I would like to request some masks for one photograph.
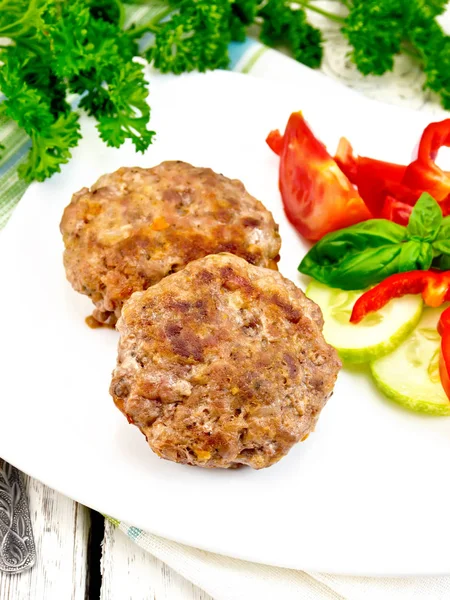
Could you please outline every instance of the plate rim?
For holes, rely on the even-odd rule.
[[[219,554],[262,564],[312,571],[324,570],[322,566],[304,564],[300,567],[294,559],[292,564],[286,564],[285,560],[280,562],[272,561],[269,563],[263,560],[259,561],[254,556],[249,558],[248,554],[237,551],[232,553],[222,553],[208,545],[203,544],[193,545],[191,541],[184,539],[183,536],[175,536],[168,535],[156,527],[151,529],[154,534],[169,540]],[[262,88],[267,88],[268,80],[233,72],[221,71],[218,71],[205,74],[195,74],[181,77],[175,76],[170,79],[177,82],[184,78],[208,77],[223,78],[227,79],[232,78],[243,82],[244,80],[251,81],[248,85],[258,85]],[[410,109],[405,109],[383,103],[370,99],[364,97],[357,92],[344,87],[341,83],[335,82],[320,74],[312,72],[314,77],[319,76],[323,78],[322,83],[324,85],[336,86],[346,94],[350,94],[357,101],[370,104],[375,103],[379,106],[383,106],[390,111],[401,111],[404,115],[405,111],[417,115],[417,111]],[[326,572],[331,573],[358,575],[366,575],[384,577],[387,573],[378,573],[363,571],[352,570],[352,571],[333,570],[332,567],[327,567]],[[415,571],[413,573],[405,572],[401,574],[397,573],[388,573],[390,577],[391,575],[417,575],[421,574],[434,575],[441,575],[445,573],[450,573],[450,564],[447,572],[440,569],[433,571],[427,570],[422,573]],[[37,477],[30,472],[30,476],[35,477],[42,482],[63,494],[67,496],[67,491],[63,491],[51,481],[51,476]],[[102,512],[101,508],[90,502],[85,502],[82,496],[76,493],[70,493],[69,496],[79,502]],[[20,215],[21,211],[20,204],[26,205],[21,201],[15,211],[5,229],[7,230],[14,226],[16,215]],[[34,194],[40,184],[34,183],[25,192],[24,197]],[[28,473],[26,466],[21,464],[21,461],[10,461],[15,465],[26,473]],[[8,452],[2,452],[2,457],[9,462]],[[280,87],[287,87],[292,88],[293,86],[289,84],[283,85],[280,82]],[[164,85],[170,85],[168,77],[160,76],[165,78],[166,82]],[[136,523],[136,526],[141,527],[140,523]],[[117,517],[120,517],[120,515],[118,510]],[[2,233],[0,237],[4,237]]]

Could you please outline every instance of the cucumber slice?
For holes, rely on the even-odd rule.
[[[405,407],[414,411],[437,415],[450,415],[450,402],[440,382],[439,368],[440,337],[437,331],[437,324],[444,307],[437,308],[425,308],[421,318],[416,328],[406,340],[391,353],[373,362],[370,366],[376,385],[387,396]]]
[[[352,309],[355,302],[363,292],[357,291],[346,291],[329,287],[313,280],[307,288],[306,295],[321,307],[324,318],[324,326],[323,333],[326,340],[337,349],[342,360],[354,363],[360,363],[369,362],[392,351],[407,337],[417,324],[421,316],[423,303],[421,297],[417,295],[410,295],[391,300],[382,310],[368,315],[361,323],[355,325],[349,322]]]

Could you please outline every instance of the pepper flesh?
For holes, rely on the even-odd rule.
[[[385,203],[386,197],[398,189],[406,170],[406,166],[391,163],[363,156],[355,156],[353,149],[349,141],[345,138],[341,138],[339,142],[335,157],[336,162],[350,180],[358,189],[360,195],[375,218],[381,217]],[[402,197],[406,195],[403,192]],[[414,204],[414,198],[412,200]]]
[[[278,130],[269,134],[266,141],[271,149],[280,156],[279,185],[285,211],[288,218],[300,234],[315,242],[329,232],[355,224],[368,219],[372,216],[355,188],[330,155],[323,144],[316,138],[300,112],[291,114],[283,137]]]
[[[439,368],[441,383],[448,397],[450,398],[450,307],[445,309],[441,315],[438,325],[438,330],[441,336],[441,349],[439,361]]]
[[[443,171],[435,162],[438,151],[442,146],[450,146],[450,119],[428,124],[423,133],[419,144],[417,158],[406,166],[382,161],[362,156],[355,156],[350,143],[344,137],[340,140],[335,158],[336,162],[353,184],[357,186],[359,193],[374,217],[386,218],[403,225],[407,224],[411,209],[423,192],[428,192],[438,201],[445,217],[450,214],[450,173]]]
[[[450,175],[442,170],[435,162],[438,151],[442,146],[450,146],[450,118],[443,121],[429,124],[423,132],[419,146],[417,159],[408,166],[403,177],[402,184],[412,189],[420,189],[429,193],[440,203],[449,199],[450,191]]]
[[[401,225],[407,226],[414,206],[398,200],[392,196],[386,196],[380,216],[380,218],[386,219]]]
[[[409,294],[422,294],[425,303],[429,306],[434,307],[438,307],[445,301],[450,299],[450,271],[441,272],[416,270],[408,272],[394,274],[366,292],[357,300],[353,308],[350,320],[353,323],[358,323],[368,314],[379,310],[385,306],[391,299],[400,297]]]
[[[350,319],[351,323],[358,323],[368,314],[378,310],[385,306],[389,300],[408,294],[416,294],[421,293],[425,303],[432,307],[437,307],[450,300],[450,271],[441,272],[429,271],[412,271],[403,273],[394,274],[373,288],[363,294],[354,305]],[[439,363],[440,380],[446,395],[450,400],[450,306],[442,312],[438,325],[438,331],[441,336],[441,345]]]

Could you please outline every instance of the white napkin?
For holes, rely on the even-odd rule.
[[[117,526],[141,547],[165,563],[181,575],[205,591],[216,600],[450,600],[450,576],[434,577],[378,578],[340,576],[305,572],[263,565],[230,558],[182,545],[139,530],[121,523]]]

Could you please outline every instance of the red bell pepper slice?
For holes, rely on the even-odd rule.
[[[285,211],[288,218],[300,234],[310,240],[315,241],[332,231],[349,226],[368,219],[372,216],[357,191],[329,154],[324,146],[314,135],[300,112],[291,114],[283,136],[277,131],[271,132],[266,141],[276,154],[280,154],[279,185]]]
[[[450,175],[442,170],[435,162],[438,151],[442,146],[450,146],[450,119],[446,119],[440,122],[432,123],[426,127],[422,135],[419,146],[417,159],[408,166],[403,177],[402,184],[411,189],[425,191],[431,194],[439,203],[449,199],[450,191]]]
[[[350,142],[345,138],[341,138],[336,152],[335,159],[338,165],[357,188],[362,198],[375,218],[387,218],[403,224],[404,216],[397,216],[397,210],[392,210],[391,206],[385,208],[387,198],[390,193],[396,201],[399,194],[404,203],[406,199],[413,205],[418,198],[407,189],[401,189],[401,183],[406,170],[406,166],[362,156],[355,156]]]
[[[413,206],[424,191],[428,192],[440,203],[444,216],[450,215],[450,174],[444,171],[436,165],[435,161],[439,148],[443,146],[450,146],[450,118],[440,122],[432,123],[425,128],[420,141],[417,159],[407,166],[376,160],[368,157],[360,156],[356,157],[348,140],[342,138],[338,146],[335,158],[336,162],[353,184],[357,186],[360,195],[374,217],[387,218],[401,224],[406,224],[410,211],[407,206]]]
[[[341,137],[339,141],[334,159],[340,168],[352,183],[356,184],[358,168],[358,157],[355,156],[352,146],[347,138]]]
[[[382,282],[362,295],[354,305],[350,319],[351,323],[358,323],[368,314],[378,310],[385,306],[389,300],[408,294],[416,294],[421,293],[426,305],[433,307],[437,307],[450,300],[450,271],[441,272],[429,271],[412,271],[392,275]],[[450,307],[442,312],[438,325],[438,330],[441,336],[441,350],[439,362],[440,379],[447,396],[450,400]]]
[[[393,163],[384,162],[366,157],[359,157],[358,161],[357,186],[360,193],[366,203],[373,214],[381,217],[386,198],[390,196],[404,203],[414,205],[421,193],[404,188],[400,182],[407,167]]]
[[[381,218],[386,219],[405,226],[408,224],[410,216],[414,207],[391,196],[386,196],[382,210],[380,216]]]
[[[350,319],[351,323],[359,323],[367,314],[379,310],[387,304],[391,299],[400,297],[407,294],[417,294],[421,293],[424,300],[427,305],[433,307],[439,306],[445,301],[450,299],[450,271],[421,271],[420,270],[394,274],[360,296],[354,305]]]
[[[440,379],[443,387],[448,397],[450,398],[450,307],[445,309],[441,315],[438,325],[438,330],[441,336],[441,348],[439,364]]]

